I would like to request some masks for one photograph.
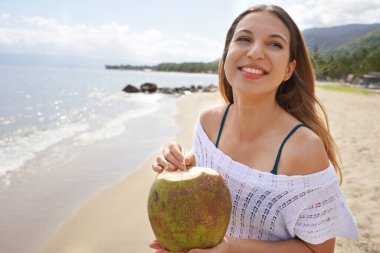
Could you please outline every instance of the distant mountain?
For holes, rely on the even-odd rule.
[[[329,49],[334,48],[352,41],[370,32],[380,28],[380,23],[373,24],[352,24],[340,26],[327,27],[323,28],[313,28],[302,31],[305,40],[308,46],[311,51]]]
[[[380,27],[374,30],[352,40],[340,46],[327,48],[320,50],[312,50],[311,54],[318,79],[339,79],[344,78],[349,74],[356,76],[361,76],[370,72],[380,72]]]
[[[379,28],[366,34],[355,39],[350,42],[347,43],[339,46],[334,49],[335,52],[340,53],[345,53],[356,52],[364,50],[365,51],[370,51],[366,53],[371,53],[371,51],[375,50],[380,47],[380,26]]]

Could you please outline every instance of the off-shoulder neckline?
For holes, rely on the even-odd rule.
[[[242,175],[252,177],[256,180],[265,184],[269,183],[277,185],[289,185],[298,186],[303,188],[308,187],[318,187],[327,184],[331,183],[333,181],[339,181],[335,170],[331,162],[329,160],[329,166],[321,171],[315,173],[304,175],[294,175],[290,176],[282,174],[276,175],[269,172],[261,171],[255,168],[250,167],[233,159],[215,146],[215,144],[210,140],[208,136],[205,132],[203,128],[199,119],[198,119],[195,127],[197,131],[205,141],[205,145],[210,149],[220,158],[222,158],[228,162],[233,164],[236,172]]]

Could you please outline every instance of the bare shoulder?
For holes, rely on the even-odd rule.
[[[220,123],[227,106],[222,104],[223,105],[218,105],[208,109],[202,112],[200,116],[200,122],[204,131],[212,142],[215,142],[219,128]]]
[[[300,127],[288,141],[288,143],[284,146],[284,150],[281,158],[283,158],[283,173],[287,175],[304,175],[316,173],[321,171],[325,169],[329,166],[329,161],[327,153],[322,140],[319,136],[307,127]]]

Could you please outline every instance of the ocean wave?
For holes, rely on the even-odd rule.
[[[51,146],[69,138],[73,138],[73,144],[86,145],[120,135],[127,130],[126,123],[130,120],[138,117],[142,117],[155,112],[160,106],[160,100],[164,97],[159,94],[150,95],[142,94],[131,95],[123,93],[109,94],[96,91],[89,96],[96,96],[101,103],[114,100],[115,104],[111,108],[91,107],[85,106],[64,114],[60,112],[56,113],[54,118],[49,120],[44,127],[40,128],[36,126],[32,127],[26,127],[6,133],[0,134],[0,177],[5,175],[11,171],[17,170],[25,165],[27,161],[31,160],[37,157],[39,152],[46,150]],[[14,122],[16,117],[1,117],[0,120],[4,125]],[[127,107],[127,111],[122,110]]]
[[[49,147],[80,132],[84,131],[89,128],[88,124],[79,122],[77,123],[72,123],[64,125],[60,125],[43,130],[37,130],[34,128],[30,128],[16,131],[16,132],[3,136],[0,140],[0,176],[4,176],[7,172],[16,170],[24,166],[26,162],[35,158],[38,152],[45,150]]]
[[[147,107],[140,109],[136,109],[123,113],[119,115],[115,118],[109,121],[104,124],[99,128],[95,130],[83,133],[75,138],[75,141],[80,143],[83,145],[87,145],[95,142],[112,138],[122,134],[126,131],[126,123],[130,120],[139,117],[143,117],[149,114],[153,113],[159,109],[156,107]]]
[[[0,126],[4,125],[8,125],[14,122],[15,122],[15,117],[6,117],[8,118],[4,117],[0,117]]]

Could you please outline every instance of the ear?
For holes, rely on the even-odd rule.
[[[285,72],[284,81],[287,81],[292,75],[296,66],[296,60],[292,60],[294,61],[289,62]]]

